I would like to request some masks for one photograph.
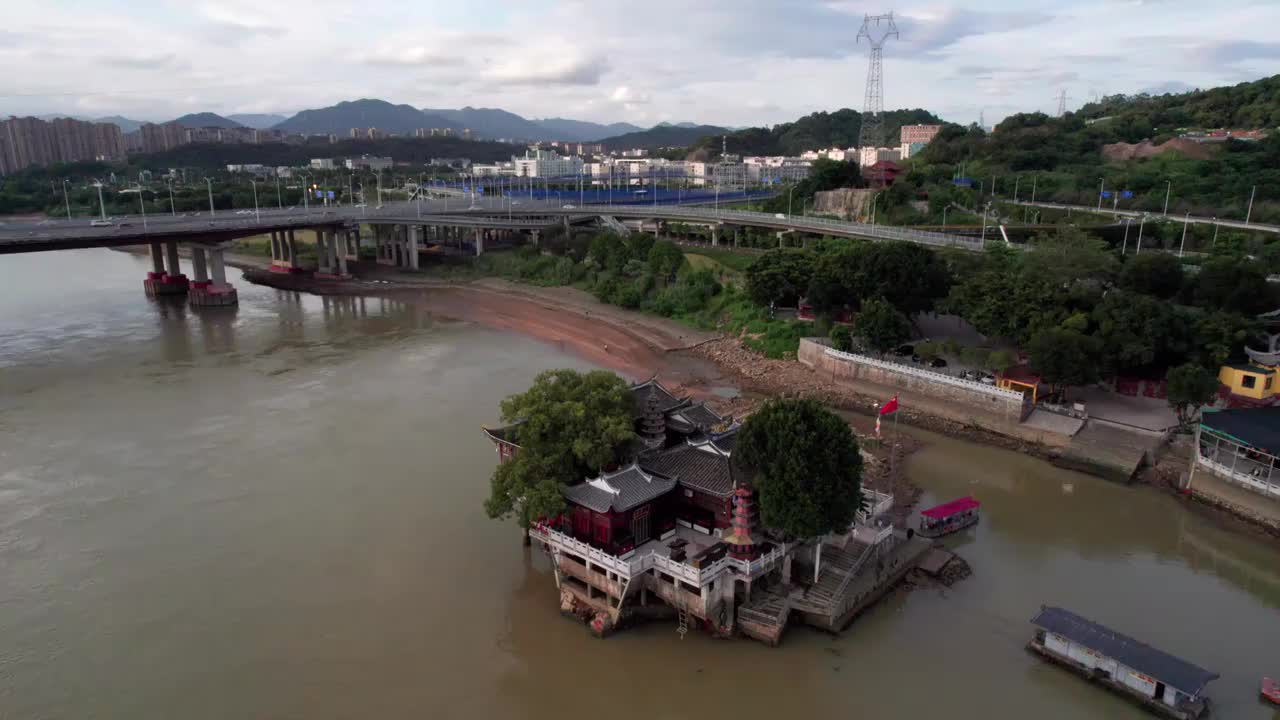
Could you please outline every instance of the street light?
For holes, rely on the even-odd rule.
[[[278,173],[275,178],[275,182],[277,193],[278,209],[283,210],[280,182],[280,178]]]
[[[143,198],[143,188],[139,182],[138,190],[138,194],[140,202],[141,213],[144,230],[147,228],[147,220],[145,212],[145,202]]]
[[[1125,218],[1125,232],[1122,247],[1122,256],[1126,254],[1127,248],[1127,239],[1129,231],[1131,224],[1131,218]]]
[[[208,197],[209,201],[211,217],[216,216],[212,192],[212,182],[210,178],[206,177],[204,179],[207,184]]]
[[[258,196],[256,190],[256,178],[250,178],[253,191],[254,203],[255,223],[260,223],[260,218],[258,200]]]
[[[167,181],[169,195],[170,199],[171,209],[171,216],[176,217],[176,206],[174,200],[172,185],[172,178],[170,177]]]
[[[793,182],[789,187],[788,196],[788,219],[792,219],[793,215],[792,210],[792,198],[795,186]]]
[[[1184,218],[1184,230],[1182,235],[1179,253],[1180,259],[1183,255],[1183,254],[1189,221],[1189,210]]]
[[[1168,208],[1171,191],[1171,180],[1168,180],[1167,183],[1166,196],[1164,204],[1163,215],[1167,217],[1168,213]]]
[[[97,188],[100,205],[101,218],[106,221],[105,206],[102,191],[103,183],[99,180],[95,179],[94,186]]]
[[[63,178],[64,203],[65,201],[67,218],[70,222],[71,218],[71,212],[69,202],[69,196],[67,190],[67,186],[68,180]]]
[[[301,178],[303,179],[302,194],[304,202],[304,212],[309,213],[309,205],[310,183],[311,176],[305,174],[301,174]]]

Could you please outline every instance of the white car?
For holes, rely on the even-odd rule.
[[[576,209],[574,205],[570,204],[566,204],[562,206],[562,209]]]
[[[103,219],[95,219],[90,222],[91,227],[110,227],[114,224],[111,221]]]
[[[786,219],[786,215],[785,215],[781,213],[775,213],[775,218],[778,219]]]

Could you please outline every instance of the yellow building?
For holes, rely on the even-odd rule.
[[[1275,396],[1280,388],[1280,375],[1275,368],[1250,364],[1235,364],[1221,366],[1218,380],[1234,394],[1257,400],[1266,400]]]

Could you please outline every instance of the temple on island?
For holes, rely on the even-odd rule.
[[[682,637],[695,624],[722,636],[737,632],[775,645],[793,614],[824,629],[837,630],[902,577],[929,544],[910,540],[883,518],[892,505],[892,496],[864,489],[864,507],[850,529],[818,540],[789,538],[760,526],[750,475],[733,460],[740,423],[688,398],[673,394],[655,379],[630,387],[637,443],[627,464],[562,488],[567,509],[558,517],[541,519],[530,530],[532,539],[550,553],[563,611],[587,620],[601,636],[636,618],[674,617]],[[519,451],[519,423],[501,428],[484,428],[502,463],[512,459]]]

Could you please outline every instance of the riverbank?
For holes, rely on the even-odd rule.
[[[676,321],[608,305],[576,288],[521,285],[492,277],[468,281],[449,281],[415,275],[363,261],[354,269],[363,279],[338,282],[260,271],[270,263],[254,257],[237,256],[230,262],[247,269],[246,280],[274,287],[326,295],[393,295],[426,311],[530,336],[638,380],[659,375],[669,384],[697,398],[718,400],[731,412],[740,413],[755,400],[723,403],[724,398],[740,392],[748,396],[813,398],[871,421],[886,397],[872,397],[792,360],[771,359],[742,346],[741,339],[692,329]],[[928,408],[928,401],[900,406],[897,422],[962,440],[1027,454],[1052,462],[1063,461],[1063,448],[1003,435],[981,426],[954,421]],[[1178,496],[1214,512],[1220,519],[1280,538],[1280,522],[1235,503],[1225,503],[1203,493]],[[1137,480],[1159,489],[1167,487],[1162,474],[1149,467]],[[909,486],[893,492],[904,499],[912,496]]]

